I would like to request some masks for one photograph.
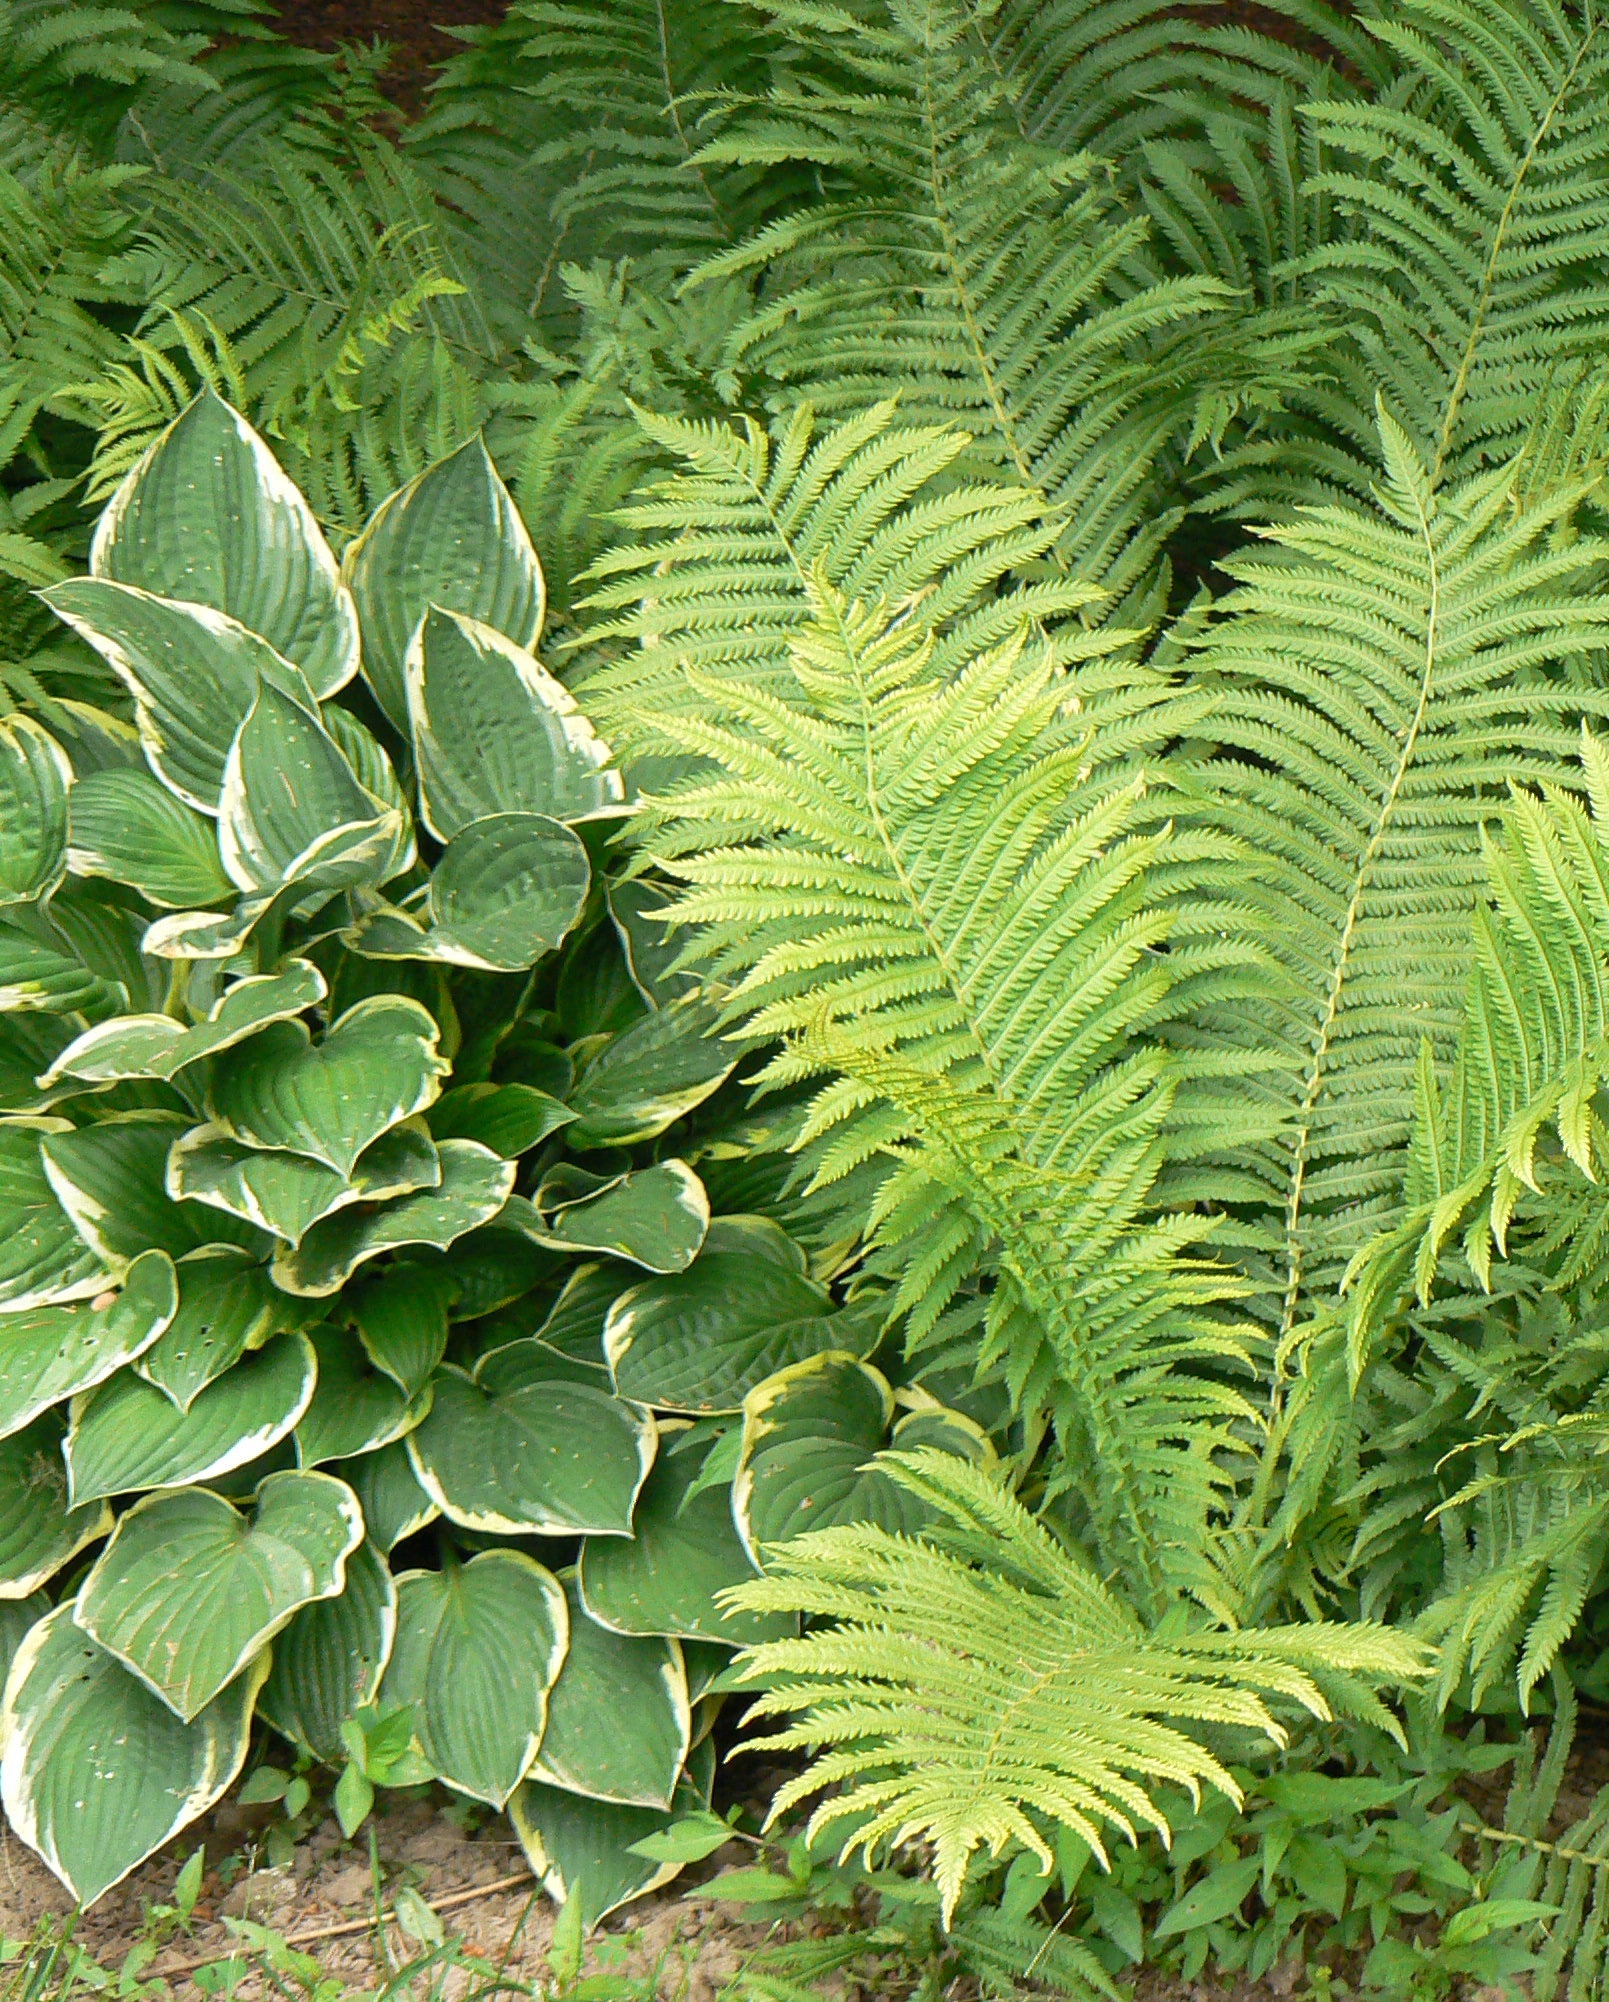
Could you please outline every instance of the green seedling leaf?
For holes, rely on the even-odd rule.
[[[346,1560],[363,1538],[358,1500],[342,1482],[325,1474],[281,1472],[264,1479],[249,1517],[213,1493],[198,1488],[147,1496],[126,1512],[76,1598],[75,1621],[187,1722],[195,1718],[305,1603],[335,1596],[344,1584]]]
[[[1154,1938],[1161,1939],[1200,1929],[1218,1922],[1237,1911],[1261,1876],[1262,1863],[1259,1856],[1254,1855],[1217,1866],[1171,1907],[1155,1927]]]
[[[643,1856],[652,1861],[670,1863],[681,1866],[701,1861],[734,1839],[734,1831],[730,1824],[714,1814],[706,1812],[688,1816],[673,1823],[667,1828],[630,1845],[630,1853]]]

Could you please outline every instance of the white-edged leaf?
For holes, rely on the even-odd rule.
[[[177,1409],[185,1412],[200,1392],[286,1323],[286,1303],[272,1287],[266,1269],[248,1249],[215,1244],[186,1254],[175,1265],[179,1292],[178,1309],[157,1340],[140,1354],[134,1366],[139,1374],[164,1392]]]
[[[428,902],[431,942],[437,958],[487,971],[521,971],[557,947],[577,923],[587,900],[592,870],[581,838],[559,820],[532,812],[504,812],[481,818],[460,829],[447,844],[431,878]]]
[[[220,861],[215,823],[192,808],[146,771],[113,770],[76,782],[70,798],[69,866],[77,877],[99,876],[131,886],[152,903],[170,910],[231,904],[236,891]]]
[[[423,1390],[445,1355],[454,1288],[449,1276],[418,1267],[396,1264],[357,1287],[346,1303],[354,1315],[361,1342],[373,1366],[391,1379],[411,1399]]]
[[[654,1137],[714,1093],[736,1067],[741,1052],[720,1033],[718,1009],[695,994],[646,1014],[603,1047],[583,1072],[567,1100],[577,1117],[569,1138],[576,1150],[633,1145]]]
[[[193,1200],[249,1222],[294,1246],[318,1219],[356,1203],[381,1202],[440,1185],[440,1158],[427,1132],[408,1121],[382,1134],[360,1155],[350,1177],[305,1155],[251,1148],[218,1122],[198,1126],[176,1141],[168,1157],[168,1187],[175,1200]]]
[[[184,1115],[153,1110],[115,1114],[74,1130],[42,1135],[40,1145],[45,1172],[57,1197],[81,1234],[111,1269],[119,1271],[146,1246],[163,1249],[175,1258],[211,1242],[256,1242],[254,1229],[199,1205],[172,1201],[164,1178],[171,1145],[189,1129]]]
[[[658,1273],[682,1272],[697,1258],[710,1224],[709,1199],[700,1179],[685,1162],[674,1158],[604,1181],[566,1164],[550,1172],[539,1188],[534,1203],[541,1219],[542,1240],[557,1249],[608,1254]]]
[[[594,1622],[578,1599],[572,1578],[568,1582],[570,1643],[549,1700],[547,1726],[530,1777],[597,1799],[628,1805],[668,1808],[691,1742],[691,1713],[681,1649],[674,1639],[626,1637]]]
[[[187,1028],[164,1014],[123,1016],[88,1030],[65,1049],[41,1081],[48,1084],[65,1075],[97,1083],[126,1078],[172,1078],[187,1065],[235,1045],[271,1023],[292,1019],[327,997],[324,978],[309,961],[291,957],[276,973],[250,976],[233,982],[213,1005],[204,1021]]]
[[[397,1442],[355,1459],[342,1462],[331,1468],[358,1494],[370,1538],[379,1550],[389,1553],[396,1544],[439,1518],[439,1508],[420,1483],[404,1442]]]
[[[73,782],[72,767],[64,750],[37,720],[20,713],[0,720],[0,905],[38,902],[60,883],[66,870],[69,789]]]
[[[172,1320],[180,1301],[175,1267],[165,1253],[152,1250],[130,1263],[120,1288],[87,1301],[40,1306],[0,1316],[0,1436],[16,1433],[49,1408],[99,1384],[149,1349]]]
[[[273,1666],[258,1701],[258,1713],[280,1734],[321,1763],[338,1765],[346,1755],[340,1727],[359,1707],[372,1703],[392,1650],[396,1621],[396,1593],[390,1571],[372,1542],[366,1540],[347,1558],[344,1587],[338,1596],[309,1603],[295,1614],[274,1648]]]
[[[14,1118],[0,1121],[0,1318],[46,1304],[74,1301],[101,1293],[112,1281],[103,1260],[85,1242],[58,1198],[45,1171],[39,1143],[44,1136],[68,1130],[65,1122],[53,1119]]]
[[[609,1913],[675,1879],[682,1865],[647,1859],[632,1852],[632,1845],[669,1827],[674,1820],[708,1807],[709,1786],[689,1774],[683,1776],[671,1809],[631,1807],[595,1800],[528,1779],[511,1798],[507,1810],[530,1866],[550,1898],[562,1905],[577,1904],[583,1931],[590,1931]]]
[[[62,1450],[66,1424],[58,1413],[47,1412],[0,1442],[0,1602],[16,1602],[30,1597],[81,1550],[111,1531],[112,1513],[104,1501],[69,1510]]]
[[[370,1453],[401,1438],[421,1420],[430,1406],[428,1386],[411,1400],[391,1377],[375,1369],[355,1331],[326,1322],[309,1331],[318,1360],[318,1381],[312,1401],[297,1428],[295,1438],[299,1465],[309,1467]]]
[[[341,1592],[347,1558],[362,1540],[363,1526],[358,1499],[343,1482],[326,1474],[285,1471],[264,1479],[249,1515],[205,1488],[148,1495],[124,1513],[76,1597],[74,1620],[187,1723],[195,1718],[291,1618],[300,1606]]]

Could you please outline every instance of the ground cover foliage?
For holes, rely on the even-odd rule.
[[[1543,1847],[1576,1700],[1604,1691],[1606,948],[1609,943],[1609,604],[1602,480],[1609,449],[1609,45],[1594,15],[1533,0],[1289,1],[1260,29],[1138,0],[856,0],[849,6],[518,2],[444,69],[420,120],[400,126],[376,87],[378,53],[298,50],[256,0],[90,8],[10,0],[0,54],[0,1000],[0,1574],[9,1649],[0,1780],[12,1826],[92,1899],[233,1783],[258,1726],[289,1743],[265,1789],[328,1768],[350,1829],[382,1786],[436,1779],[510,1814],[543,1881],[591,1921],[710,1846],[711,1725],[724,1694],[757,1691],[774,1746],[817,1754],[777,1807],[820,1796],[808,1842],[925,1859],[938,1923],[1004,1926],[983,1976],[1098,1988],[1145,1954],[1263,1970],[1317,1919],[1341,1920],[1381,1984],[1512,1977],[1597,1992],[1601,1817]],[[1511,1757],[1525,1714],[1556,1718],[1549,1761],[1515,1778],[1507,1843],[1474,1872],[1432,1810],[1461,1776]],[[1477,1912],[1427,1961],[1379,1886],[1414,1868]]]

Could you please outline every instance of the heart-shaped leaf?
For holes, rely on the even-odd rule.
[[[396,1592],[389,1569],[372,1542],[366,1541],[347,1559],[344,1587],[338,1596],[309,1603],[295,1614],[275,1647],[272,1669],[258,1702],[258,1713],[279,1733],[320,1763],[338,1765],[346,1755],[340,1728],[362,1706],[372,1702],[391,1653],[396,1626]]]
[[[422,1005],[399,995],[374,995],[346,1010],[316,1046],[301,1021],[277,1021],[253,1038],[213,1079],[208,1111],[250,1146],[306,1155],[349,1179],[361,1155],[381,1134],[433,1101],[450,1066],[440,1053],[437,1024]]]
[[[660,1273],[684,1271],[697,1257],[710,1223],[708,1199],[700,1179],[683,1161],[672,1159],[604,1182],[564,1165],[546,1176],[534,1201],[541,1218],[542,1240],[559,1249],[606,1253]]]
[[[317,1220],[351,1204],[386,1201],[441,1184],[440,1158],[427,1133],[407,1122],[381,1135],[360,1156],[350,1178],[306,1155],[261,1151],[247,1146],[221,1123],[195,1127],[175,1143],[168,1157],[167,1186],[175,1200],[194,1200],[251,1223],[294,1246]]]
[[[84,1239],[116,1271],[147,1246],[162,1248],[175,1258],[211,1242],[255,1242],[253,1229],[199,1205],[172,1201],[166,1186],[166,1165],[172,1144],[189,1129],[183,1115],[152,1111],[116,1115],[76,1130],[43,1135],[40,1143],[45,1171],[57,1196]]]
[[[325,1323],[309,1332],[318,1360],[318,1382],[312,1400],[295,1432],[299,1464],[309,1467],[368,1453],[403,1437],[424,1416],[429,1400],[428,1387],[412,1402],[391,1377],[375,1369],[355,1335],[349,1330]]]
[[[675,1821],[707,1808],[710,1789],[685,1774],[670,1809],[625,1806],[592,1799],[533,1780],[525,1781],[509,1802],[508,1813],[533,1871],[548,1896],[561,1906],[576,1902],[583,1932],[589,1932],[612,1911],[663,1886],[679,1875],[681,1864],[649,1860],[633,1852],[632,1845],[665,1830]]]
[[[493,972],[523,970],[557,947],[578,921],[589,892],[591,869],[584,843],[561,821],[533,812],[504,812],[477,820],[459,830],[449,841],[432,876],[429,893],[430,938],[437,956],[453,963]]]
[[[750,1391],[781,1368],[814,1354],[848,1347],[856,1334],[867,1352],[876,1343],[876,1327],[835,1315],[827,1291],[802,1275],[767,1261],[727,1251],[702,1255],[688,1271],[644,1282],[621,1296],[610,1311],[604,1347],[618,1393],[664,1408],[699,1414],[738,1411]]]
[[[610,1307],[628,1287],[628,1276],[614,1265],[589,1263],[574,1269],[535,1336],[546,1348],[597,1371],[603,1387],[611,1387],[603,1345],[603,1332]]]
[[[724,1611],[716,1595],[758,1576],[733,1519],[729,1481],[701,1485],[709,1443],[702,1427],[676,1430],[669,1421],[662,1424],[660,1452],[633,1514],[633,1538],[587,1540],[579,1562],[580,1591],[591,1617],[622,1634],[673,1635],[747,1646],[783,1638],[797,1631],[792,1616]]]
[[[732,1493],[733,1514],[756,1562],[766,1545],[843,1523],[872,1523],[892,1531],[915,1533],[931,1518],[924,1502],[888,1477],[873,1457],[887,1447],[931,1446],[975,1461],[995,1458],[987,1436],[972,1420],[941,1407],[921,1392],[901,1392],[909,1408],[896,1423],[896,1397],[878,1370],[848,1355],[822,1355],[790,1367],[754,1391],[745,1404],[741,1463]]]
[[[471,1141],[444,1141],[437,1150],[441,1168],[440,1184],[371,1211],[341,1210],[314,1225],[295,1249],[286,1249],[274,1258],[274,1280],[284,1291],[319,1299],[337,1292],[360,1265],[390,1250],[412,1245],[444,1249],[499,1214],[513,1186],[515,1167]]]
[[[155,440],[118,489],[99,521],[89,554],[92,574],[227,612],[302,668],[321,701],[341,687],[357,670],[359,650],[356,612],[331,553],[308,505],[244,417],[206,389]]]
[[[9,1825],[84,1905],[92,1903],[225,1794],[245,1761],[255,1696],[269,1665],[265,1655],[188,1726],[75,1624],[70,1601],[44,1616],[25,1638],[12,1664],[0,1717],[0,1789]]]
[[[392,865],[401,818],[362,786],[332,735],[313,710],[266,682],[261,684],[228,752],[219,801],[218,838],[222,864],[232,882],[247,893],[270,893],[287,883],[309,881],[329,890],[379,880],[379,862]],[[400,867],[412,858],[404,852]]]
[[[530,1777],[596,1799],[638,1806],[669,1807],[691,1739],[691,1714],[681,1650],[674,1640],[623,1636],[596,1624],[578,1601],[572,1577],[568,1582],[569,1646],[548,1703],[547,1725]]]
[[[656,1432],[649,1413],[600,1389],[562,1379],[563,1363],[527,1340],[484,1357],[474,1376],[450,1366],[438,1373],[433,1411],[406,1442],[421,1483],[449,1518],[468,1528],[503,1534],[629,1534],[635,1500],[654,1457]]]
[[[68,1130],[63,1121],[14,1119],[0,1122],[0,1303],[9,1315],[40,1305],[78,1300],[101,1292],[112,1282],[102,1259],[83,1240],[53,1189],[45,1170],[39,1143],[46,1134]]]
[[[740,1053],[719,1031],[717,1009],[695,995],[645,1015],[607,1044],[587,1067],[568,1098],[577,1119],[567,1139],[577,1150],[634,1145],[654,1137],[710,1096],[734,1070]]]
[[[218,611],[102,579],[76,577],[42,594],[53,610],[108,662],[133,695],[140,740],[151,770],[182,801],[206,815],[218,812],[228,752],[264,680],[295,688],[300,672],[264,639]]]
[[[67,754],[43,726],[30,717],[15,713],[0,723],[0,905],[38,902],[59,884],[65,872],[68,822],[68,790],[74,778]]]
[[[64,1075],[97,1082],[128,1078],[173,1078],[184,1067],[237,1044],[271,1023],[292,1019],[327,997],[324,978],[309,961],[292,957],[277,973],[251,976],[233,982],[211,1008],[205,1020],[187,1029],[167,1015],[123,1016],[88,1030],[64,1051],[41,1082],[49,1083]]]
[[[360,1286],[350,1304],[363,1346],[375,1368],[386,1374],[410,1400],[423,1391],[446,1352],[453,1287],[447,1276],[409,1265],[396,1265]]]
[[[48,1412],[0,1442],[0,1601],[14,1603],[30,1596],[87,1545],[106,1535],[112,1527],[112,1514],[104,1501],[69,1510],[62,1449],[66,1426],[58,1413]]]
[[[474,1140],[507,1159],[516,1158],[574,1118],[560,1099],[526,1084],[496,1084],[483,1082],[457,1086],[444,1094],[426,1115],[432,1133],[437,1139],[460,1138]]]
[[[155,1342],[141,1353],[135,1366],[139,1374],[162,1391],[179,1411],[187,1411],[197,1395],[236,1363],[242,1355],[285,1324],[286,1303],[271,1286],[266,1268],[246,1249],[214,1245],[182,1257],[175,1267],[179,1292],[177,1312]]]
[[[383,710],[398,730],[407,730],[405,667],[408,645],[422,616],[432,604],[471,616],[525,647],[534,645],[542,624],[545,594],[541,568],[521,518],[481,439],[477,436],[385,500],[343,558],[343,573],[357,605],[364,637],[363,672]]]
[[[192,1721],[305,1603],[334,1596],[343,1588],[346,1559],[362,1540],[363,1527],[358,1500],[340,1480],[318,1473],[281,1472],[264,1479],[249,1517],[219,1496],[198,1487],[145,1497],[125,1513],[77,1596],[74,1621],[154,1692],[182,1721]]]
[[[182,909],[231,903],[236,891],[221,863],[215,823],[196,811],[145,771],[112,770],[76,782],[71,795],[68,860],[75,876],[102,876],[131,886],[157,906]]]
[[[123,1372],[73,1402],[66,1456],[73,1505],[108,1496],[155,1488],[178,1487],[215,1479],[260,1457],[294,1430],[312,1398],[317,1369],[311,1343],[300,1333],[282,1333],[199,1392],[186,1412],[179,1412],[163,1392],[130,1370]]]
[[[406,667],[407,703],[419,777],[421,815],[432,834],[443,843],[476,820],[506,813],[529,813],[568,822],[622,811],[624,792],[608,747],[598,738],[570,695],[522,646],[485,624],[451,610],[427,610],[410,645]]]
[[[164,1252],[151,1251],[130,1263],[121,1289],[84,1303],[47,1305],[8,1313],[0,1323],[0,1437],[18,1432],[50,1407],[102,1382],[149,1348],[171,1321],[179,1303],[175,1268]]]
[[[358,1458],[342,1462],[331,1469],[358,1494],[371,1540],[377,1548],[388,1553],[400,1542],[438,1518],[440,1512],[435,1502],[420,1484],[405,1442],[397,1442]]]
[[[378,1702],[383,1711],[395,1705],[413,1705],[415,1735],[430,1766],[454,1788],[501,1808],[529,1767],[543,1735],[551,1692],[569,1640],[565,1592],[553,1575],[523,1553],[494,1549],[447,1571],[411,1571],[398,1577],[396,1638]]]

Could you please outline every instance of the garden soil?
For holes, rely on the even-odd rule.
[[[391,65],[381,82],[389,95],[409,114],[422,108],[431,71],[463,47],[447,30],[450,26],[488,25],[504,17],[508,0],[282,0],[273,25],[286,36],[306,46],[333,52],[343,44],[385,41],[391,48]]]

